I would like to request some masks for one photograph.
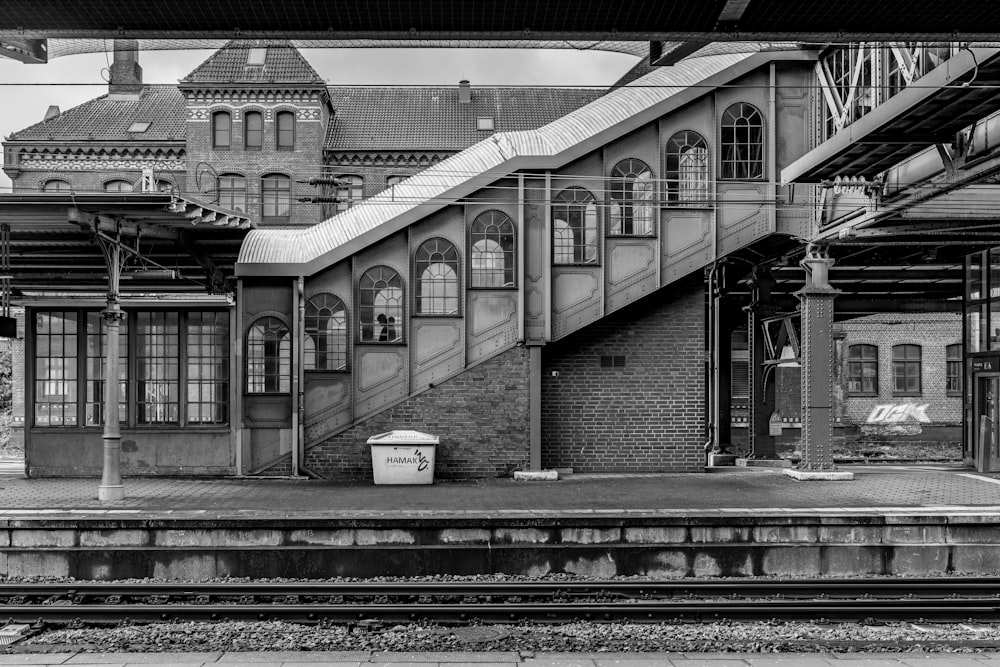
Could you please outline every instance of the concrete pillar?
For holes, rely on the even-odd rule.
[[[529,361],[529,470],[536,471],[541,470],[541,407],[542,403],[541,398],[542,346],[528,345]]]
[[[764,320],[774,315],[777,308],[772,304],[771,291],[775,282],[768,272],[756,270],[751,280],[752,298],[750,305],[744,308],[747,320],[749,357],[749,416],[748,423],[749,445],[748,459],[772,460],[777,458],[775,438],[769,433],[770,417],[775,412],[776,367],[766,369],[767,349],[765,342]]]
[[[120,325],[126,315],[120,309],[117,292],[108,292],[108,306],[102,313],[106,330],[106,344],[104,348],[104,399],[103,412],[104,420],[103,443],[103,463],[102,478],[98,491],[98,499],[103,502],[122,500],[124,496],[124,489],[120,472],[121,437],[119,423],[119,408],[120,396],[119,371]]]
[[[833,379],[834,345],[833,337],[834,299],[840,292],[828,283],[829,269],[835,261],[810,243],[801,264],[806,270],[806,283],[803,289],[796,293],[800,301],[802,326],[800,346],[801,379],[802,459],[798,466],[799,471],[822,471],[835,470],[832,448],[833,424]]]

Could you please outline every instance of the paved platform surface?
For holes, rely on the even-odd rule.
[[[124,653],[92,654],[81,653],[0,655],[0,665],[81,665],[122,667],[132,665],[150,667],[154,665],[196,667],[207,665],[252,665],[256,667],[314,667],[318,665],[331,665],[337,667],[368,667],[372,665],[383,665],[387,667],[430,666],[453,667],[468,665],[479,667],[788,667],[979,667],[985,665],[1000,666],[1000,653],[966,654],[931,653],[821,654],[770,654],[664,653],[660,654],[642,653],[573,653],[536,654],[531,657],[521,657],[516,653],[304,653],[158,653],[146,654]]]
[[[425,486],[381,486],[313,480],[224,478],[128,478],[124,481],[126,500],[103,504],[97,500],[98,479],[27,479],[16,476],[0,477],[0,516],[117,514],[132,515],[182,514],[247,517],[362,517],[448,515],[550,515],[590,513],[767,513],[797,511],[836,512],[1000,512],[1000,478],[957,467],[929,466],[859,466],[843,468],[856,473],[854,481],[796,481],[777,472],[740,469],[723,473],[632,475],[575,475],[556,482],[525,482],[501,479],[478,482],[443,482]]]

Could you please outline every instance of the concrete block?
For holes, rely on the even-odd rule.
[[[532,528],[498,528],[493,530],[493,542],[505,544],[545,544],[554,542],[554,534],[550,531]]]
[[[542,471],[515,471],[513,474],[513,479],[517,481],[558,481],[559,477],[559,473],[555,470],[544,470]]]
[[[834,545],[822,547],[821,575],[852,576],[876,574],[883,574],[885,570],[883,548],[879,546]]]
[[[9,530],[4,529],[0,531],[0,548],[9,547],[11,538]]]
[[[663,551],[653,555],[637,566],[637,574],[655,578],[672,579],[687,577],[690,568],[687,554],[682,551]]]
[[[36,530],[28,529],[12,529],[10,535],[10,546],[15,547],[69,547],[76,546],[76,531],[71,529]]]
[[[215,557],[213,553],[201,553],[179,552],[175,554],[167,552],[158,555],[153,566],[152,577],[166,579],[200,580],[220,576],[217,570]]]
[[[266,546],[277,546],[283,543],[283,534],[281,530],[269,529],[253,529],[245,530],[228,529],[216,531],[213,537],[214,546],[239,547]]]
[[[69,552],[8,552],[7,557],[7,573],[9,577],[61,577],[76,576],[71,570],[71,559],[73,554]]]
[[[820,543],[843,544],[880,544],[882,539],[882,526],[834,525],[820,525],[817,538]]]
[[[394,529],[355,529],[355,544],[361,546],[365,546],[385,544],[415,544],[416,540],[414,534],[410,530]]]
[[[612,528],[564,528],[560,530],[560,541],[564,543],[593,544],[614,543],[621,541],[621,530],[617,527]]]
[[[0,552],[0,577],[9,577],[8,568],[8,556],[7,552]]]
[[[751,530],[749,526],[690,526],[691,541],[695,543],[721,543],[746,542],[750,540]]]
[[[563,571],[577,575],[598,578],[608,578],[618,575],[618,566],[610,554],[602,557],[590,558],[583,557],[572,560],[567,560],[563,565]]]
[[[1000,572],[1000,547],[993,545],[953,545],[951,549],[951,563],[953,572],[968,573],[987,576],[997,576]]]
[[[697,553],[694,558],[692,566],[692,574],[696,577],[716,577],[722,575],[722,568],[715,557],[709,554],[703,553]]]
[[[773,576],[815,576],[821,573],[821,548],[817,546],[796,546],[792,547],[769,547],[765,549],[761,560],[762,574]]]
[[[752,531],[753,541],[765,543],[787,543],[791,542],[802,543],[815,543],[818,538],[818,528],[814,525],[800,525],[796,526],[755,526]]]
[[[794,469],[784,469],[781,473],[798,481],[852,481],[855,473],[843,471],[802,471]]]
[[[354,545],[354,531],[350,529],[335,529],[331,530],[321,529],[302,529],[293,530],[285,535],[285,545],[316,545],[349,546]]]
[[[214,531],[205,529],[158,529],[152,531],[152,541],[154,546],[173,547],[209,547],[214,545],[213,535]]]
[[[969,525],[949,525],[945,533],[945,541],[952,544],[1000,544],[1000,527],[993,525]]]
[[[81,530],[79,534],[79,543],[81,547],[136,547],[149,545],[150,536],[148,531],[141,529],[102,529],[98,530]]]
[[[902,545],[891,547],[886,553],[886,574],[893,575],[922,575],[942,573],[948,571],[949,559],[949,547],[941,545]]]
[[[766,468],[783,469],[792,467],[792,461],[785,459],[755,459],[737,458],[734,464],[738,467],[755,468]]]
[[[444,544],[481,544],[488,543],[491,537],[491,533],[488,529],[472,528],[463,528],[461,529],[444,529],[438,532],[438,540]]]
[[[945,526],[941,525],[888,525],[883,528],[883,542],[887,544],[932,544],[945,542]]]
[[[630,543],[653,544],[670,544],[683,543],[687,541],[687,528],[684,526],[654,526],[650,527],[624,527],[624,541]]]

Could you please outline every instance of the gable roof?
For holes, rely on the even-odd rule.
[[[771,60],[773,55],[743,52],[689,58],[671,67],[658,68],[629,85],[614,90],[590,103],[536,130],[498,133],[453,156],[406,179],[389,191],[382,192],[311,228],[255,230],[244,240],[237,264],[237,275],[310,275],[453,202],[488,185],[505,174],[527,169],[541,170],[555,168],[706,94],[706,88],[726,83]]]
[[[460,103],[458,87],[355,87],[329,87],[335,114],[329,125],[325,145],[325,149],[342,151],[383,150],[462,150],[498,131],[512,131],[538,128],[600,97],[607,89],[583,88],[562,89],[511,87],[471,87],[471,103]],[[493,130],[477,130],[478,118],[492,118]]]
[[[324,85],[323,80],[298,50],[287,40],[233,40],[214,53],[210,57],[181,80],[181,84],[198,84],[219,83],[242,84],[252,83],[273,84],[311,84]],[[263,65],[247,64],[252,49],[266,49]]]
[[[30,126],[9,136],[7,140],[70,141],[87,141],[92,140],[142,143],[169,140],[183,141],[186,134],[184,95],[173,85],[144,85],[138,99],[120,99],[114,96],[104,95],[67,110],[55,117]],[[148,129],[140,133],[129,133],[128,129],[135,122],[150,122]]]

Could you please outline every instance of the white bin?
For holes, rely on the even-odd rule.
[[[370,437],[367,442],[371,450],[374,483],[378,485],[407,484],[433,484],[436,445],[440,443],[438,436],[410,430],[395,430]]]

